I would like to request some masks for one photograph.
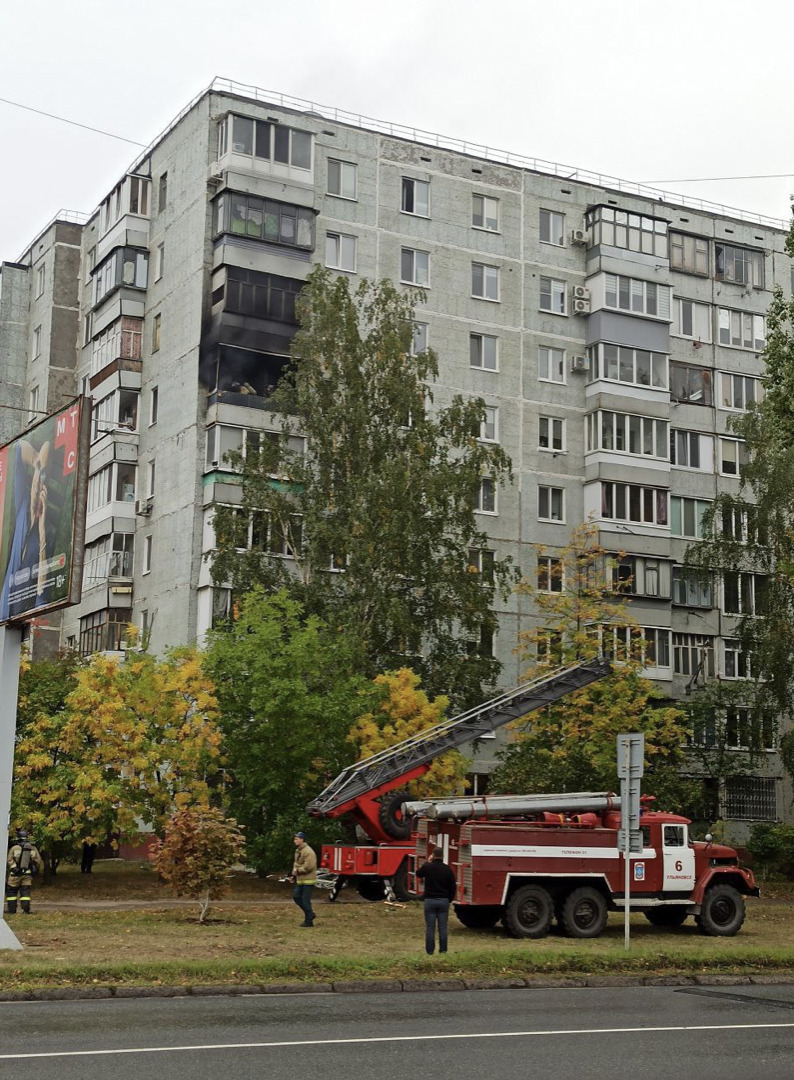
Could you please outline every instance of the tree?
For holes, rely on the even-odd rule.
[[[160,831],[175,807],[208,804],[223,778],[216,701],[197,650],[185,648],[172,651],[164,660],[130,652],[122,663],[100,654],[76,671],[73,688],[60,709],[39,709],[19,736],[15,758],[15,779],[12,795],[12,819],[31,828],[46,853],[50,872],[54,873],[60,860],[81,843],[137,835],[142,821]]]
[[[241,595],[257,583],[269,594],[283,587],[310,613],[351,633],[358,670],[370,678],[387,670],[411,666],[431,693],[447,690],[456,704],[482,700],[482,686],[494,680],[499,667],[493,657],[479,654],[470,644],[495,627],[493,596],[508,589],[512,576],[509,561],[493,557],[474,513],[478,498],[493,499],[500,484],[511,478],[509,458],[498,445],[479,440],[485,415],[483,400],[455,396],[444,406],[434,404],[432,386],[438,374],[433,350],[415,348],[415,294],[398,291],[391,283],[363,281],[353,292],[347,279],[318,267],[311,273],[299,301],[301,328],[293,344],[291,369],[271,400],[284,425],[280,437],[249,437],[244,451],[228,455],[233,468],[240,470],[241,506],[215,508],[217,547],[212,569],[214,581]]]
[[[763,399],[750,404],[746,412],[732,419],[730,429],[744,444],[737,456],[740,467],[738,492],[718,494],[703,524],[704,539],[688,548],[687,561],[694,572],[715,576],[722,585],[726,611],[736,617],[733,635],[741,645],[742,702],[753,714],[753,727],[760,732],[772,716],[776,724],[791,717],[794,668],[794,487],[790,481],[794,470],[794,299],[787,300],[777,286],[767,318]],[[794,257],[794,229],[785,243],[788,254]]]
[[[157,841],[153,851],[153,859],[156,870],[177,896],[185,895],[199,901],[199,925],[206,922],[211,900],[227,894],[233,866],[244,857],[245,841],[236,821],[227,817],[216,807],[201,806],[183,808],[174,813],[166,825],[164,838]]]
[[[632,581],[617,574],[621,553],[610,554],[597,543],[597,529],[588,522],[573,529],[569,544],[551,556],[545,547],[537,547],[538,576],[524,579],[518,589],[533,600],[539,624],[521,635],[521,648],[530,661],[529,678],[558,664],[590,659],[602,649],[614,655],[613,673],[533,715],[516,730],[514,739],[500,755],[500,764],[491,776],[491,790],[497,792],[546,792],[580,790],[612,790],[616,785],[616,737],[620,733],[641,732],[645,735],[645,766],[644,791],[656,795],[660,805],[678,807],[695,792],[679,775],[687,733],[684,713],[666,702],[655,686],[641,674],[644,666],[654,663],[658,642],[650,635],[646,637],[630,613],[625,594]]]
[[[28,654],[23,654],[20,670],[16,729],[18,738],[41,712],[55,714],[64,708],[66,699],[74,688],[77,673],[85,662],[75,650],[63,650],[53,657],[33,661]]]
[[[304,809],[353,758],[353,749],[346,739],[356,719],[369,708],[374,695],[374,685],[356,672],[349,637],[335,628],[329,628],[315,615],[305,616],[300,604],[283,590],[267,597],[258,586],[240,602],[236,619],[227,627],[213,633],[207,660],[217,688],[229,769],[234,781],[229,797],[237,819],[246,827],[248,859],[262,874],[288,864],[292,857],[292,839],[296,830],[305,831],[314,845],[328,836],[328,826],[308,818]]]
[[[362,715],[357,721],[347,739],[358,749],[358,760],[374,755],[428,729],[444,720],[449,699],[442,696],[431,701],[423,690],[419,689],[420,678],[408,668],[403,669],[377,676],[373,682],[384,691],[374,710]],[[453,750],[435,760],[426,774],[411,784],[412,797],[422,799],[442,794],[450,796],[462,793],[464,780],[469,764],[464,756]]]

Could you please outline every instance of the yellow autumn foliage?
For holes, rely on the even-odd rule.
[[[377,710],[363,715],[352,728],[347,740],[358,749],[358,760],[372,756],[430,728],[443,721],[449,703],[448,698],[442,695],[431,701],[425,692],[419,688],[420,679],[411,669],[403,668],[376,677],[374,683],[384,691]],[[411,795],[419,799],[442,795],[455,795],[463,793],[469,761],[459,751],[450,751],[437,759],[425,775],[410,784]]]

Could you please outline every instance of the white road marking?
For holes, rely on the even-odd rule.
[[[144,1053],[159,1053],[243,1049],[344,1046],[349,1045],[452,1040],[587,1035],[722,1031],[777,1029],[794,1029],[794,1022],[780,1023],[663,1026],[602,1029],[552,1029],[548,1030],[393,1036],[358,1038],[257,1042],[223,1044],[207,1044],[109,1049],[0,1054],[0,1060],[25,1060],[51,1058],[126,1055]]]

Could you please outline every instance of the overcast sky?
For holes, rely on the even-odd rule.
[[[794,178],[683,183],[696,178],[794,173],[794,65],[791,61],[794,6],[786,0],[668,0],[664,5],[611,0],[488,0],[298,0],[211,0],[39,0],[35,3],[6,0],[0,3],[0,97],[148,144],[215,75],[371,116],[629,180],[650,182],[718,203],[788,220]],[[0,260],[14,260],[60,208],[91,212],[138,153],[136,147],[0,103]]]

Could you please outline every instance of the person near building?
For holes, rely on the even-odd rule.
[[[26,831],[22,829],[17,831],[15,841],[8,852],[7,863],[6,906],[8,914],[16,914],[18,900],[23,913],[30,915],[32,879],[42,869],[43,861],[37,848],[30,840]]]
[[[304,832],[297,832],[294,837],[295,851],[294,865],[290,876],[294,883],[293,899],[295,903],[304,913],[304,922],[300,925],[305,928],[310,928],[314,925],[315,915],[312,906],[312,894],[316,879],[317,859],[315,851],[308,845]]]
[[[97,848],[97,844],[93,842],[83,841],[81,856],[81,873],[92,873],[92,868],[96,853]]]
[[[439,953],[446,953],[448,949],[448,918],[450,905],[454,899],[456,890],[456,878],[450,867],[444,863],[441,847],[435,847],[431,860],[424,863],[417,872],[417,877],[424,881],[424,911],[426,932],[425,947],[428,955],[433,955],[435,948],[436,926],[438,929],[438,943]]]

